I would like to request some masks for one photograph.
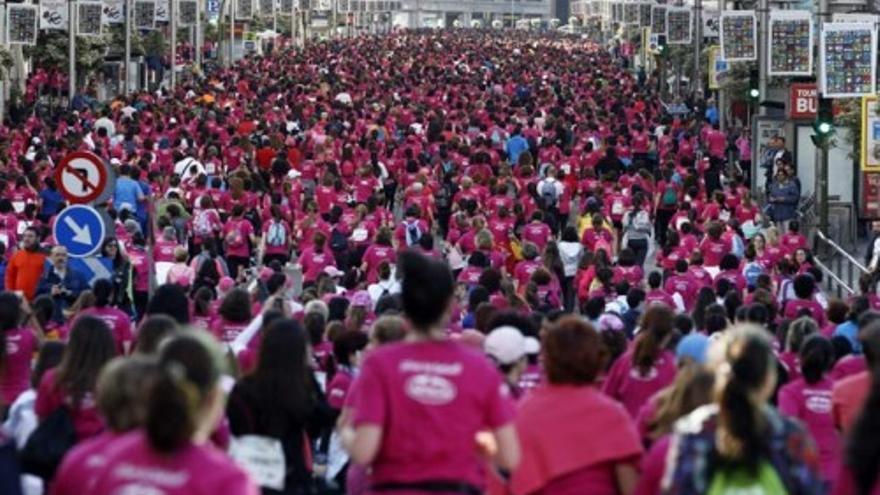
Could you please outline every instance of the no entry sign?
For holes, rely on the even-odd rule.
[[[111,174],[101,158],[91,152],[77,151],[66,155],[55,170],[55,179],[61,193],[70,203],[78,204],[89,203],[98,199],[107,188]]]

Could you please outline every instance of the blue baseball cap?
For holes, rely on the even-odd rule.
[[[699,364],[704,364],[709,344],[709,338],[702,334],[694,332],[687,335],[680,340],[676,346],[675,352],[677,361],[680,362],[685,358],[689,358]]]

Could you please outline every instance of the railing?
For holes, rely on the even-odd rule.
[[[817,229],[816,234],[817,241],[827,247],[827,251],[817,249],[817,252],[826,252],[821,256],[817,255],[814,260],[816,266],[824,272],[826,286],[829,293],[835,292],[838,298],[857,294],[858,280],[864,274],[870,273],[868,269],[835,242],[827,237],[824,233]]]

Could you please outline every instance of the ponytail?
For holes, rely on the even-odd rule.
[[[148,407],[146,427],[148,438],[151,446],[160,453],[171,453],[181,448],[189,441],[196,429],[195,413],[197,397],[192,392],[192,385],[185,382],[185,378],[180,377],[180,365],[177,365],[177,371],[172,371],[167,367],[163,367],[153,388]]]
[[[160,453],[171,454],[187,445],[198,428],[200,410],[211,393],[219,378],[219,372],[211,352],[198,336],[184,335],[175,338],[164,345],[160,352],[158,377],[150,393],[147,407],[146,432],[151,447]]]
[[[763,405],[756,394],[763,386],[774,365],[771,348],[765,337],[750,329],[734,330],[727,351],[727,362],[721,365],[728,374],[727,381],[722,390],[719,399],[719,429],[722,434],[717,445],[717,449],[723,459],[727,461],[745,465],[752,473],[756,472],[762,458],[766,458],[767,446],[766,430],[767,426],[763,413]]]
[[[637,367],[641,376],[646,376],[654,365],[661,352],[664,341],[673,332],[674,312],[664,305],[652,305],[645,312],[641,321],[641,332],[635,343],[633,355],[633,365]]]

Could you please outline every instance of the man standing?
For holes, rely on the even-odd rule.
[[[760,166],[765,169],[765,190],[769,191],[769,187],[776,173],[774,167],[779,161],[790,164],[794,167],[792,155],[785,147],[785,138],[778,135],[771,139],[761,159]]]
[[[36,293],[38,284],[45,264],[46,256],[40,249],[39,236],[37,230],[29,226],[22,235],[22,248],[16,251],[10,260],[5,275],[5,286],[7,291],[20,291],[29,301],[33,299]]]
[[[508,156],[509,162],[513,167],[518,163],[519,157],[521,154],[529,149],[528,141],[522,136],[522,126],[518,125],[515,129],[513,134],[507,141],[505,145],[505,150]]]
[[[82,291],[88,289],[88,283],[83,275],[68,266],[68,253],[66,248],[59,245],[52,248],[49,258],[50,263],[46,266],[43,274],[39,281],[37,292],[38,295],[48,294],[52,297],[54,304],[53,319],[57,321],[63,321],[63,310],[73,304],[77,299]]]

